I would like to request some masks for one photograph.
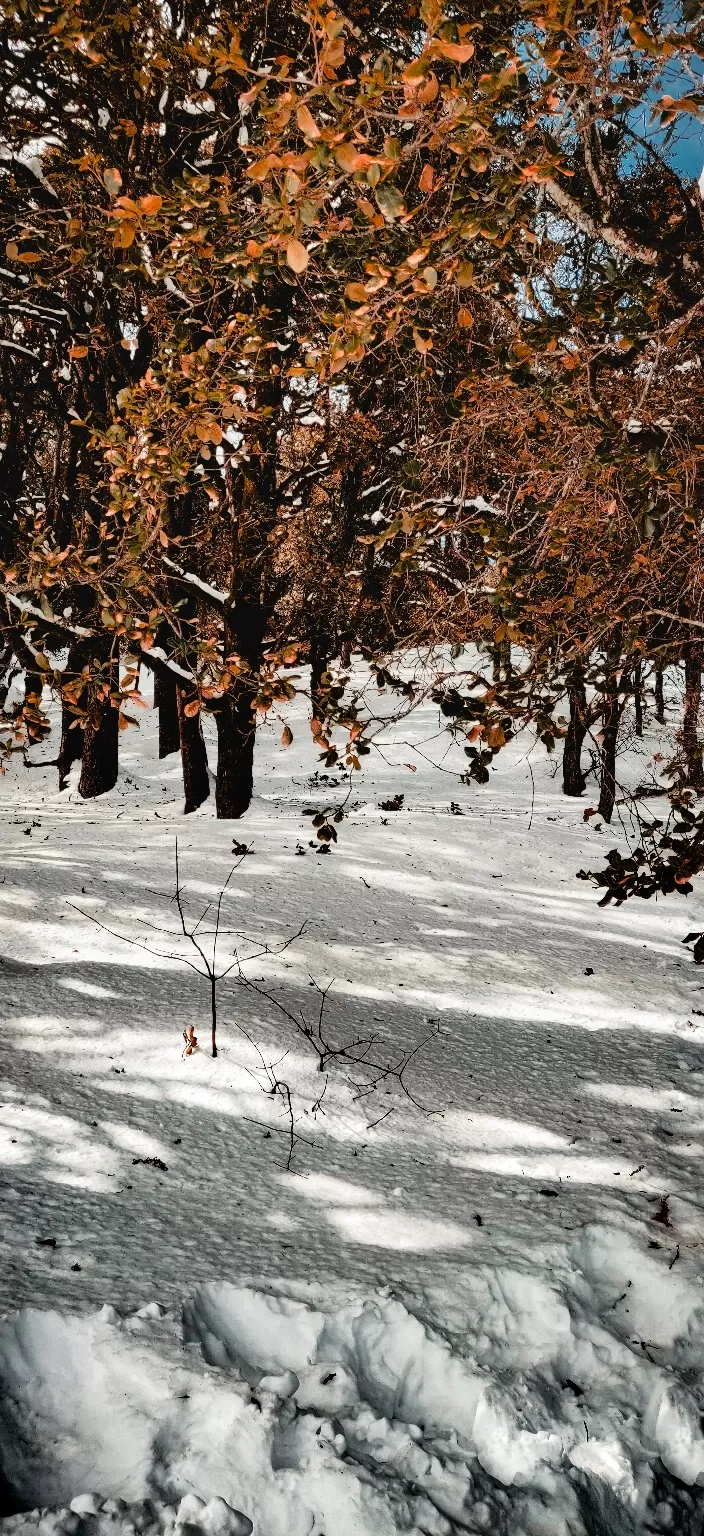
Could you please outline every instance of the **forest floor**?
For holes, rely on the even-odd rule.
[[[576,870],[597,867],[630,828],[582,815],[596,801],[593,777],[582,801],[562,797],[557,760],[522,738],[501,754],[485,788],[458,783],[463,757],[441,734],[431,705],[386,730],[352,786],[335,769],[321,774],[301,697],[285,713],[295,740],[285,751],[278,719],[259,730],[254,803],[242,822],[216,822],[212,803],[183,818],[178,758],[158,762],[153,712],[122,737],[119,785],[95,803],[56,789],[56,770],[12,765],[0,783],[0,1160],[3,1175],[0,1442],[6,1532],[96,1536],[183,1531],[189,1536],[281,1536],[443,1536],[468,1531],[510,1536],[635,1536],[643,1530],[701,1536],[704,1525],[704,1188],[704,979],[681,940],[704,925],[702,894],[603,909]],[[210,991],[193,946],[179,934],[174,892],[176,838],[187,927],[225,885],[217,964],[242,963],[218,987],[218,1058],[209,1055]],[[309,813],[342,804],[337,846],[321,856]],[[623,759],[630,784],[648,776],[658,744],[651,730]],[[321,1006],[329,1059],[317,1071],[316,1036]],[[200,1048],[185,1056],[182,1034],[193,1025]],[[49,739],[31,757],[56,755]]]

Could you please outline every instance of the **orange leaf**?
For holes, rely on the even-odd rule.
[[[308,107],[304,103],[300,103],[296,111],[296,117],[299,128],[306,138],[312,139],[316,139],[320,137],[320,130]]]
[[[427,194],[432,191],[434,180],[434,171],[432,166],[428,163],[424,167],[419,180],[419,188],[422,193]]]
[[[458,316],[457,316],[459,327],[469,329],[473,324],[473,317],[471,313],[466,307],[462,307],[458,312]]]
[[[363,161],[362,157],[355,149],[351,143],[343,143],[336,147],[335,152],[336,160],[343,171],[350,173],[359,168]]]
[[[345,292],[345,296],[356,303],[364,303],[368,300],[368,295],[364,286],[358,282],[351,282],[346,285]]]
[[[416,269],[420,264],[426,260],[429,253],[429,246],[421,246],[412,252],[406,259],[407,266],[412,269]]]
[[[184,715],[189,718],[194,718],[200,711],[200,703],[198,699],[194,699],[185,704],[184,709]]]
[[[286,260],[288,265],[294,272],[298,274],[304,271],[308,265],[309,261],[309,255],[304,245],[298,239],[290,239],[286,248]]]
[[[436,40],[432,46],[433,53],[454,62],[462,64],[468,62],[474,54],[475,50],[474,44],[470,43],[458,44],[447,42],[443,40]]]
[[[122,222],[115,231],[113,245],[118,249],[126,249],[130,247],[134,241],[136,231],[133,223]]]
[[[424,104],[428,104],[432,102],[438,94],[439,86],[437,78],[435,74],[431,72],[426,82],[419,90],[417,94],[420,101]]]
[[[268,155],[263,158],[251,164],[246,171],[247,176],[256,181],[261,181],[265,180],[274,163],[271,156]]]
[[[89,350],[87,346],[83,345],[74,345],[69,350],[69,357],[73,359],[83,358],[87,356]]]
[[[156,194],[150,194],[140,198],[139,205],[143,212],[149,215],[158,213],[162,205],[162,198]]]

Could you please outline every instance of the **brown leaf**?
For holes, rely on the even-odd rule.
[[[353,144],[349,143],[342,143],[336,147],[335,152],[336,160],[343,171],[351,173],[365,163],[362,156],[358,153]]]
[[[425,83],[418,91],[418,99],[424,104],[429,104],[438,96],[439,84],[436,75],[431,72]]]
[[[434,182],[434,169],[428,162],[424,167],[419,180],[419,185],[420,191],[424,194],[429,194],[432,190]]]
[[[320,130],[308,107],[305,103],[300,103],[296,111],[296,117],[299,128],[306,138],[313,139],[318,139],[320,136]]]
[[[285,726],[282,732],[281,739],[281,744],[285,747],[289,747],[293,741],[293,734],[291,730],[288,726]]]
[[[122,222],[115,231],[113,243],[116,249],[126,249],[130,247],[134,241],[136,231],[134,224],[127,222]]]
[[[412,252],[406,259],[406,265],[413,270],[420,266],[421,263],[426,260],[429,250],[429,246],[421,246]]]
[[[473,57],[475,50],[474,43],[457,44],[438,39],[433,43],[432,48],[433,53],[456,63],[466,63]]]
[[[309,262],[309,257],[308,252],[303,244],[298,239],[290,239],[286,248],[286,260],[288,265],[295,273],[300,274],[305,270]]]
[[[416,349],[424,356],[433,346],[433,337],[426,334],[422,334],[417,328],[413,328],[413,337]]]

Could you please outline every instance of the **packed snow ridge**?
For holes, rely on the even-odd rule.
[[[460,1270],[452,1295],[430,1293],[413,1304],[384,1290],[336,1305],[222,1282],[205,1285],[183,1307],[181,1343],[172,1322],[155,1303],[122,1320],[110,1306],[87,1318],[28,1309],[0,1322],[2,1452],[7,1495],[20,1510],[37,1501],[52,1507],[14,1514],[2,1522],[3,1536],[145,1536],[325,1536],[448,1536],[455,1532],[505,1532],[509,1536],[625,1536],[642,1531],[699,1531],[696,1487],[704,1485],[704,1448],[696,1384],[704,1362],[704,1297],[700,1288],[623,1233],[592,1227],[556,1257],[549,1276],[481,1265]]]

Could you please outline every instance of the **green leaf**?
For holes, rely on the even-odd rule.
[[[375,200],[385,220],[389,223],[393,223],[405,210],[404,200],[399,190],[394,185],[387,182],[379,185],[375,191]]]

